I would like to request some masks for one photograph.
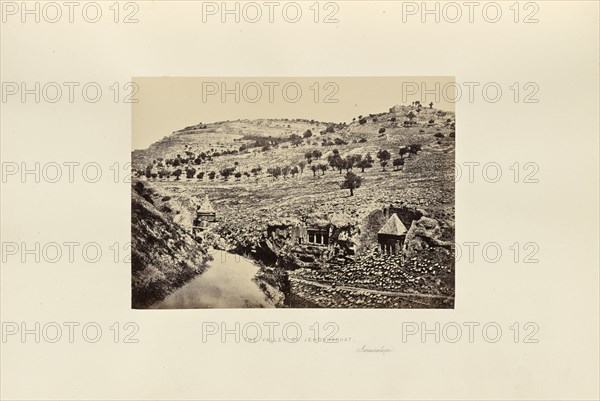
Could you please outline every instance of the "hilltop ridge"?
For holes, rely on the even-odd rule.
[[[351,122],[325,123],[304,119],[256,119],[194,124],[179,130],[141,151],[133,151],[134,180],[139,180],[157,193],[152,197],[158,209],[166,205],[167,214],[183,228],[192,234],[195,209],[208,195],[219,220],[196,238],[201,244],[250,256],[270,269],[284,269],[287,273],[282,281],[292,283],[287,302],[322,306],[335,304],[331,297],[322,298],[307,282],[353,281],[373,290],[392,290],[397,286],[419,293],[454,297],[454,190],[455,114],[413,104],[393,106],[386,112],[356,116]],[[385,209],[391,205],[404,211],[406,216],[423,216],[419,221],[410,219],[403,222],[408,230],[405,256],[389,258],[378,254],[377,233],[385,221]],[[327,246],[293,243],[293,233],[304,226],[318,227],[330,233]],[[445,270],[406,276],[410,270],[406,265],[410,253],[416,266],[446,266]],[[389,278],[360,279],[378,266],[389,266]],[[358,186],[348,192],[347,177],[358,177]],[[347,300],[349,307],[358,305],[352,299]],[[419,303],[409,303],[407,308]]]

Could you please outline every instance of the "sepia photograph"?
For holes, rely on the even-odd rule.
[[[84,1],[0,0],[0,400],[150,400],[380,401],[405,400],[600,400],[600,0],[468,1],[325,0],[321,1],[171,0]]]
[[[422,104],[419,100],[403,103],[401,93],[418,86],[416,80],[348,78],[341,85],[327,80],[322,86],[330,91],[328,100],[339,100],[336,93],[350,87],[372,86],[369,96],[382,97],[373,91],[396,85],[398,101],[378,110],[367,109],[355,114],[357,99],[349,98],[333,102],[348,119],[341,121],[321,120],[310,112],[301,119],[282,115],[270,118],[242,118],[226,112],[232,102],[257,97],[262,88],[256,81],[219,83],[196,80],[199,89],[179,98],[208,103],[213,95],[220,114],[230,118],[216,121],[208,110],[196,109],[198,119],[185,126],[173,126],[171,132],[146,147],[132,150],[131,230],[132,254],[132,308],[146,309],[245,308],[453,308],[455,291],[454,233],[455,229],[454,201],[456,117],[451,105]],[[156,88],[140,95],[140,104],[157,95],[172,104],[173,96],[164,96],[158,88],[177,81],[166,77]],[[133,144],[148,142],[146,129],[134,130]],[[302,93],[302,83],[287,81],[280,86],[297,87],[295,93]],[[265,101],[264,114],[274,115]],[[439,81],[429,87],[440,87]]]

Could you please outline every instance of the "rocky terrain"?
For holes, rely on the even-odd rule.
[[[196,242],[198,257],[209,246],[249,256],[264,266],[257,279],[277,288],[287,295],[284,304],[293,307],[452,307],[454,296],[454,185],[455,123],[454,113],[413,104],[393,107],[387,112],[356,117],[351,123],[324,123],[311,120],[246,120],[196,124],[175,132],[146,149],[132,152],[135,180],[153,192],[154,208]],[[377,232],[388,218],[383,209],[391,205],[402,211],[418,211],[415,217],[402,220],[408,231],[401,255],[385,256],[378,252]],[[193,228],[196,209],[207,194],[217,214],[217,222],[199,233]],[[298,232],[315,227],[327,234],[327,242],[323,244],[308,243],[300,239]],[[360,178],[360,185],[351,192],[342,185],[349,171]],[[389,157],[378,158],[382,151],[388,151]],[[368,156],[371,162],[361,164]]]
[[[160,300],[192,278],[203,272],[207,261],[210,257],[192,236],[175,222],[171,217],[155,208],[153,198],[159,196],[156,192],[145,187],[143,183],[138,181],[132,190],[132,252],[131,256],[132,274],[132,308],[144,308]]]

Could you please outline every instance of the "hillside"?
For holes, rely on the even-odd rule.
[[[363,307],[368,306],[421,307],[447,307],[454,302],[454,195],[455,113],[411,105],[393,107],[387,112],[358,117],[347,123],[320,123],[310,120],[247,120],[199,124],[176,132],[146,149],[133,152],[134,175],[167,200],[164,206],[159,199],[156,207],[166,206],[172,219],[191,233],[196,207],[207,194],[218,214],[218,222],[209,230],[199,234],[199,242],[250,256],[272,268],[285,270],[291,283],[290,305]],[[378,254],[377,231],[386,219],[383,209],[392,205],[406,215],[424,216],[420,220],[404,219],[409,233],[403,257]],[[404,301],[399,303],[380,294],[381,298],[340,300],[338,296],[319,289],[318,284],[345,283],[351,295],[354,287],[375,290],[397,291],[400,287],[413,293],[447,296],[453,300],[440,304]],[[328,232],[328,246],[294,242],[293,232],[300,227],[318,227]],[[339,187],[348,171],[360,177],[361,183],[352,193]],[[390,155],[386,167],[380,164],[377,154],[385,149]],[[375,266],[386,266],[387,278]],[[369,153],[373,162],[361,165]]]
[[[132,307],[137,308],[146,307],[160,300],[190,279],[203,272],[206,262],[209,258],[204,249],[184,230],[169,217],[154,207],[154,199],[158,196],[156,192],[145,187],[140,181],[132,190],[132,252],[131,256],[132,264]]]

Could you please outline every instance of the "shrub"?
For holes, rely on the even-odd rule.
[[[280,167],[277,167],[269,169],[270,170],[270,174],[276,179],[278,179],[279,175],[280,177],[282,173],[282,169]]]
[[[369,153],[357,163],[357,167],[361,168],[361,171],[364,172],[365,170],[365,168],[371,168],[373,164],[373,160],[370,154]]]
[[[352,172],[347,172],[343,181],[340,186],[341,189],[349,189],[350,191],[350,196],[353,196],[353,190],[359,188],[361,185],[361,178]]]
[[[420,144],[412,144],[410,145],[409,146],[409,152],[414,154],[418,154],[416,153],[422,150],[422,149]]]
[[[377,156],[380,161],[383,171],[385,171],[385,167],[387,166],[388,162],[389,159],[390,161],[391,155],[388,150],[380,150],[379,152],[378,150]]]
[[[403,166],[405,162],[403,158],[395,158],[393,162],[393,166],[397,169],[401,166]]]
[[[179,180],[180,180],[180,175],[184,172],[180,169],[176,169],[171,175],[177,177],[174,179]]]
[[[144,188],[143,182],[137,181],[134,186],[134,190],[140,194],[143,192]]]
[[[225,168],[220,171],[220,175],[224,177],[224,180],[228,180],[229,176],[230,176],[234,173],[235,167],[227,167],[229,168]]]
[[[186,170],[186,177],[187,179],[191,179],[194,178],[196,171],[197,170],[193,168],[189,168],[187,169]]]
[[[296,134],[292,134],[289,139],[290,139],[291,143],[295,146],[299,146],[302,142],[304,140],[300,136]]]
[[[341,171],[343,167],[343,160],[339,154],[334,152],[334,153],[328,156],[327,160],[332,169],[339,169],[341,174]]]

